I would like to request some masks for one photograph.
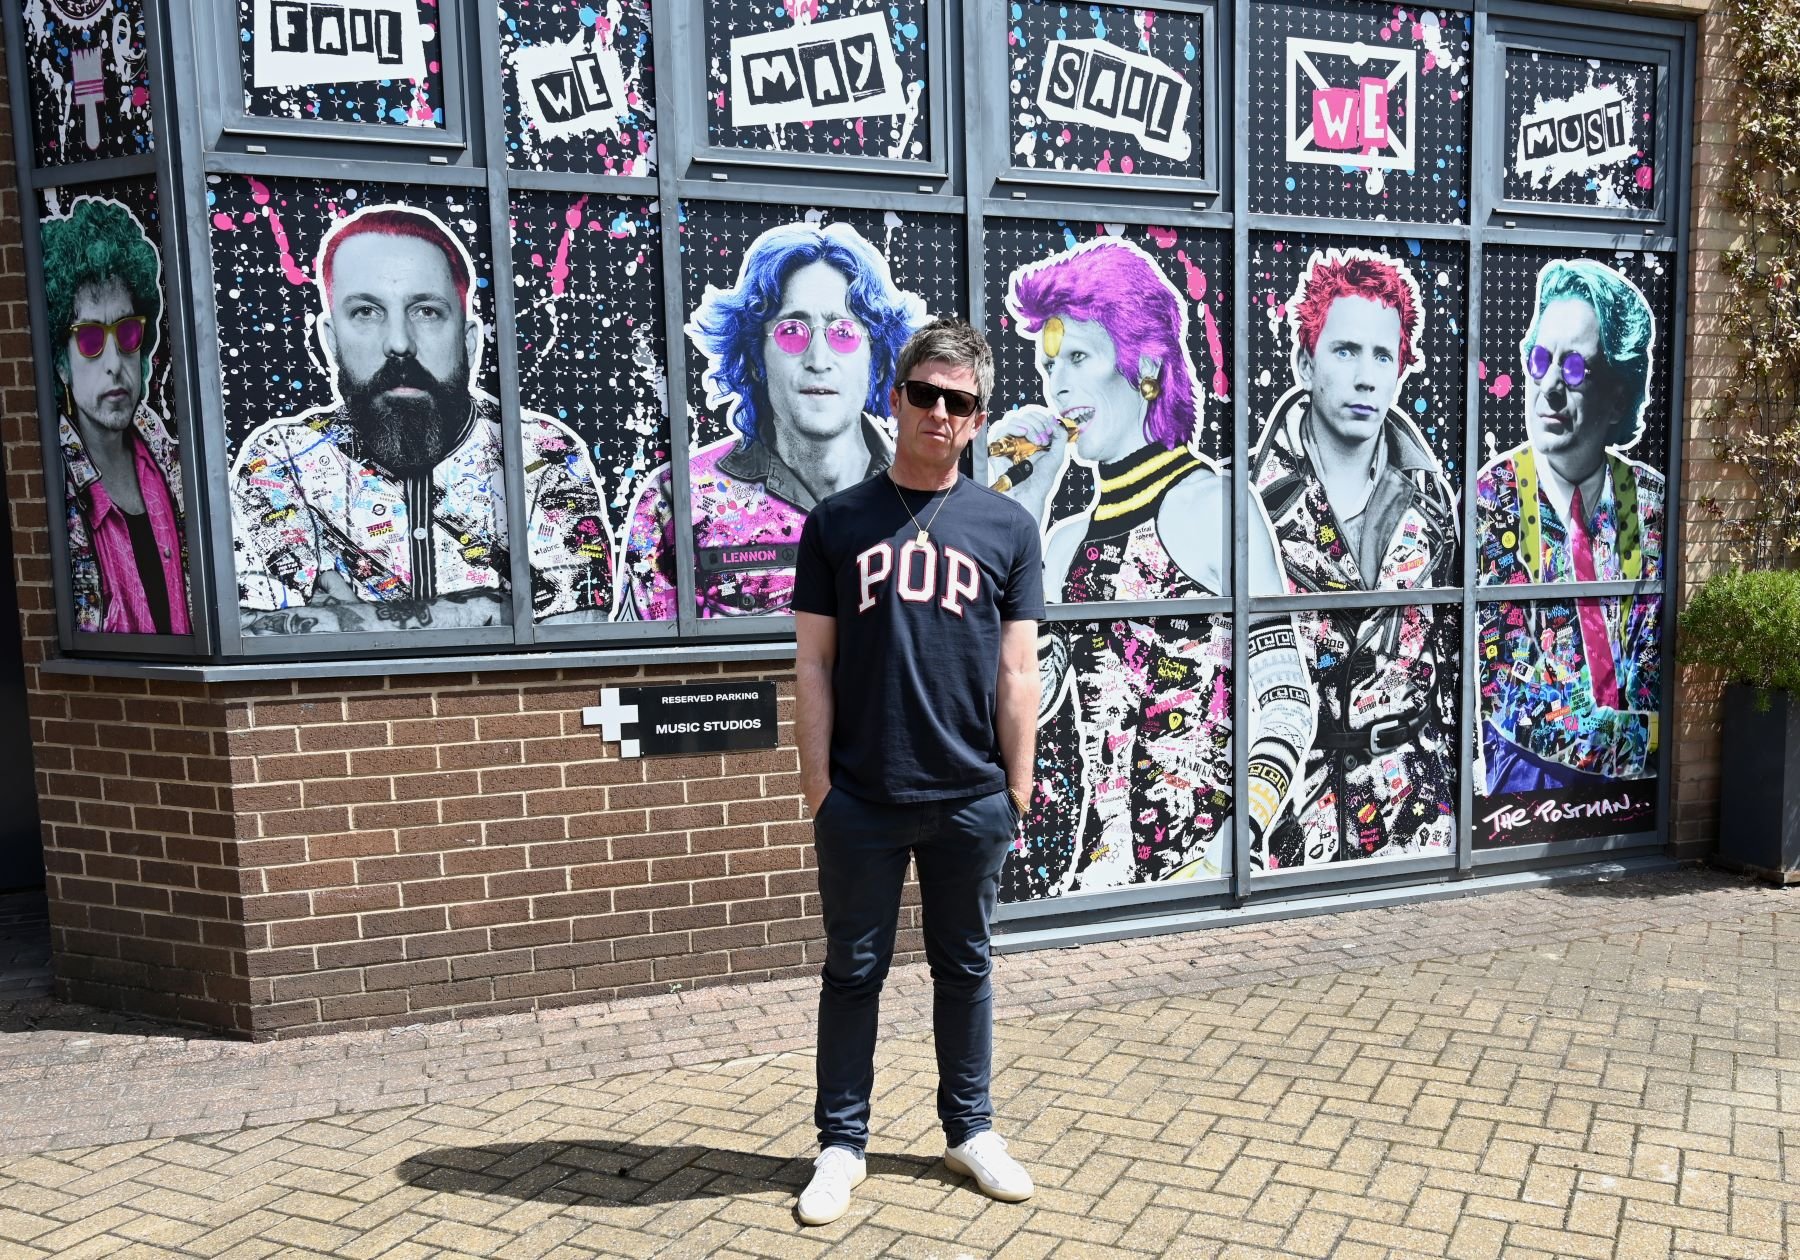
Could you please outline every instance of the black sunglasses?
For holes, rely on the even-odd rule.
[[[960,390],[946,389],[927,382],[908,379],[900,384],[909,403],[915,407],[925,410],[933,408],[941,398],[949,415],[960,418],[968,417],[977,410],[980,400],[975,394]]]

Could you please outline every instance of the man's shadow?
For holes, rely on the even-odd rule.
[[[797,1195],[812,1175],[812,1156],[784,1158],[696,1145],[661,1146],[599,1140],[563,1142],[548,1141],[437,1148],[405,1160],[396,1171],[403,1183],[431,1190],[478,1193],[573,1206],[657,1206],[689,1200],[744,1196],[774,1190]],[[867,1169],[872,1176],[902,1177],[947,1187],[961,1181],[938,1160],[914,1156],[870,1154]]]

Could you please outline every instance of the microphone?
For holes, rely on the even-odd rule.
[[[1009,434],[995,439],[988,447],[988,456],[1008,459],[1014,461],[1004,474],[992,484],[992,488],[1002,493],[1019,485],[1029,478],[1035,467],[1031,457],[1050,448],[1021,435]],[[1073,437],[1080,425],[1066,416],[1057,416],[1056,421]]]
[[[994,481],[991,488],[999,492],[1004,493],[1026,481],[1033,473],[1035,466],[1029,458],[1016,461],[999,478]]]

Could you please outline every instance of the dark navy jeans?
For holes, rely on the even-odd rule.
[[[822,803],[813,823],[824,923],[828,939],[819,1009],[816,1120],[821,1146],[842,1145],[861,1151],[867,1144],[880,993],[892,960],[901,895],[909,856],[916,861],[921,893],[925,948],[934,986],[933,1025],[939,1075],[938,1114],[951,1146],[991,1126],[992,997],[989,924],[996,903],[1000,871],[1019,822],[1008,792],[907,805],[871,802],[834,787]]]

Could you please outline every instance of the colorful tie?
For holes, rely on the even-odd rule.
[[[1612,648],[1600,602],[1596,599],[1578,598],[1576,604],[1585,658],[1588,666],[1596,703],[1610,707],[1619,707]],[[1591,583],[1596,580],[1592,541],[1588,528],[1581,493],[1577,486],[1572,496],[1569,541],[1576,580]]]

